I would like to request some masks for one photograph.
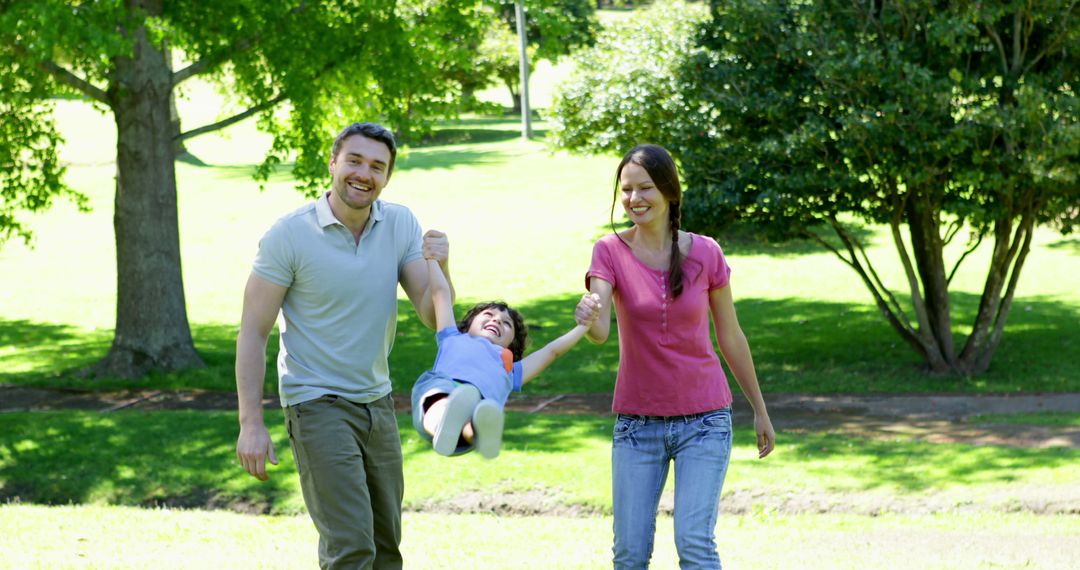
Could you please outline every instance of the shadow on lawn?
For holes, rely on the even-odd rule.
[[[279,467],[269,481],[261,483],[243,473],[235,459],[236,413],[179,411],[151,413],[123,412],[108,414],[84,412],[48,412],[0,414],[0,500],[43,504],[96,503],[156,507],[224,508],[247,512],[271,512],[279,508],[295,493],[296,479]],[[282,441],[281,412],[271,412],[268,419],[278,452],[289,453],[287,442]]]
[[[79,372],[105,357],[111,347],[113,330],[87,330],[63,324],[41,323],[22,320],[10,321],[0,319],[0,345],[14,350],[0,351],[0,384],[15,384],[27,386],[101,390],[152,388],[159,389],[201,389],[235,391],[234,363],[237,328],[235,324],[200,324],[191,326],[196,348],[205,363],[205,368],[170,373],[154,372],[138,379],[84,378]],[[265,388],[271,394],[277,392],[276,357],[278,350],[278,338],[276,328],[268,342],[267,376]]]
[[[244,512],[266,513],[298,508],[288,500],[297,496],[295,472],[281,425],[281,412],[272,412],[266,417],[283,465],[273,469],[269,481],[259,482],[243,473],[235,461],[236,419],[235,413],[182,411],[153,413],[121,412],[106,414],[86,412],[47,412],[0,414],[0,503],[12,501],[36,504],[104,504],[151,507],[220,508]]]
[[[794,299],[745,299],[736,302],[740,323],[749,340],[764,392],[852,393],[991,392],[1080,391],[1080,378],[1075,375],[1074,365],[1080,355],[1080,308],[1053,299],[1027,298],[1016,300],[1005,334],[989,372],[977,377],[948,377],[927,375],[914,351],[888,326],[875,307],[863,304]],[[612,325],[612,337],[602,346],[584,340],[525,387],[525,392],[541,394],[612,392],[618,360],[617,326]],[[408,391],[417,377],[431,366],[435,355],[434,334],[421,326],[407,303],[400,303],[398,335],[390,360],[395,391]],[[575,294],[517,304],[507,298],[523,314],[530,329],[530,350],[540,347],[573,327],[573,310],[579,297]],[[965,332],[977,309],[978,297],[972,294],[953,294],[955,330]],[[461,317],[475,299],[457,303],[456,312]]]
[[[412,144],[412,148],[416,149],[449,145],[488,143],[504,142],[521,138],[521,132],[517,125],[512,128],[485,128],[478,126],[467,128],[440,128]],[[542,129],[533,129],[533,138],[539,140],[546,136],[548,130]],[[490,123],[488,124],[506,126],[505,120],[498,123]]]
[[[1053,469],[1074,465],[1080,456],[1076,450],[1059,449],[1054,451],[991,446],[947,445],[856,438],[817,432],[785,438],[781,435],[780,448],[785,457],[795,457],[796,465],[805,462],[811,473],[821,468],[821,462],[840,460],[859,472],[857,478],[864,481],[860,490],[871,491],[883,488],[895,488],[910,492],[916,492],[979,484],[1005,484],[1019,480],[1018,474],[1031,469]],[[755,436],[747,429],[745,434],[736,434],[736,441],[752,442]],[[837,473],[838,478],[848,477],[848,473]]]
[[[1003,339],[990,370],[980,377],[941,377],[924,374],[913,350],[893,332],[871,305],[796,299],[743,299],[736,302],[740,322],[749,339],[764,392],[846,393],[993,392],[1080,391],[1074,364],[1080,357],[1080,308],[1051,298],[1017,298]],[[97,379],[92,381],[79,378],[76,372],[105,356],[112,340],[112,330],[89,331],[59,324],[0,320],[0,340],[10,349],[0,352],[0,383],[48,387],[103,389],[138,388],[234,390],[235,324],[202,324],[193,326],[195,345],[208,367],[176,373],[154,373],[136,380]],[[612,392],[618,363],[617,327],[612,326],[612,337],[602,346],[584,340],[525,387],[526,393],[543,394]],[[391,379],[395,392],[408,392],[418,376],[432,365],[436,351],[434,332],[422,326],[408,301],[398,301],[399,324],[390,360]],[[530,329],[530,349],[535,350],[572,328],[578,293],[517,303],[511,298],[505,299],[522,312]],[[956,330],[965,333],[979,300],[973,294],[953,294]],[[276,394],[277,331],[268,342],[266,394]],[[478,298],[459,301],[456,313],[460,317]]]
[[[1080,356],[1080,308],[1054,299],[1036,297],[1016,299],[1004,335],[989,371],[977,377],[938,376],[927,374],[914,350],[889,327],[875,307],[864,304],[813,302],[797,299],[772,300],[746,299],[736,303],[741,324],[750,340],[759,374],[766,392],[854,393],[865,392],[917,393],[922,392],[997,392],[1080,391],[1080,379],[1074,373],[1074,364]],[[974,319],[979,300],[975,294],[954,293],[951,297],[955,341],[959,350]],[[908,304],[908,299],[900,298],[901,304]]]

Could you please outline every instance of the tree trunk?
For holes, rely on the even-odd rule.
[[[181,158],[187,157],[189,153],[183,141],[179,136],[182,132],[180,119],[176,103],[176,90],[170,89],[169,93],[170,129],[170,134],[173,138],[173,147],[174,157]],[[171,49],[166,46],[162,52],[171,75],[173,70]]]
[[[520,115],[522,107],[521,102],[521,98],[518,91],[514,89],[514,85],[511,81],[506,81],[505,84],[510,92],[513,109],[513,114]]]
[[[919,196],[909,200],[907,217],[911,238],[911,245],[923,291],[923,298],[930,328],[928,332],[936,342],[940,354],[945,362],[929,363],[935,372],[946,372],[955,371],[956,355],[952,336],[949,294],[943,255],[943,244],[940,234],[940,226],[937,210],[926,197]]]
[[[118,145],[114,225],[117,255],[117,309],[115,336],[109,353],[92,371],[96,376],[138,377],[154,369],[168,371],[205,366],[194,348],[187,316],[181,269],[174,155],[170,124],[171,72],[162,50],[148,41],[145,26],[133,31],[133,56],[116,58],[114,80],[108,94],[117,124]],[[149,15],[161,14],[161,0],[131,0],[127,9],[145,10]]]
[[[960,357],[968,374],[983,373],[988,367],[999,342],[1009,312],[1021,269],[1029,251],[1034,227],[1034,214],[1028,213],[1022,217],[1013,234],[1013,221],[1004,217],[995,224],[995,243],[990,265],[973,328]]]

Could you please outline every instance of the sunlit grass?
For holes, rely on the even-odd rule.
[[[267,422],[281,465],[270,467],[271,481],[262,484],[239,470],[234,449],[238,426],[235,412],[130,412],[104,414],[92,412],[45,412],[0,414],[0,497],[47,504],[114,504],[140,506],[216,507],[286,514],[299,512],[303,506],[280,411],[268,411]],[[776,498],[792,493],[810,493],[852,504],[857,513],[865,504],[888,504],[887,498],[916,503],[933,496],[937,509],[979,501],[988,509],[1002,509],[1013,490],[1041,489],[1036,496],[1075,495],[1068,485],[1080,479],[1080,451],[1071,449],[1030,449],[858,438],[839,434],[780,432],[777,451],[766,460],[758,460],[750,426],[739,426],[724,496],[755,497],[750,503],[777,506]],[[415,433],[407,416],[399,417],[405,459],[406,505],[415,509],[450,503],[469,493],[493,496],[530,493],[558,508],[571,508],[593,513],[610,513],[610,417],[509,413],[502,454],[492,462],[473,453],[453,460],[437,455]]]
[[[1074,516],[1037,516],[1022,514],[967,514],[855,516],[849,515],[810,515],[786,516],[761,512],[743,516],[721,516],[716,527],[717,544],[725,569],[885,569],[1068,568],[1080,555],[1080,519]],[[0,505],[0,565],[7,568],[307,568],[316,566],[316,533],[306,516],[250,516],[221,512],[71,506],[59,507]],[[574,518],[404,513],[402,550],[406,567],[419,569],[518,568],[594,569],[610,566],[611,518]],[[665,570],[677,568],[671,518],[659,517],[652,568]]]

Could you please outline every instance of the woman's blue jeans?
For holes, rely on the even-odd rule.
[[[619,414],[614,428],[612,455],[614,524],[614,567],[618,569],[647,569],[653,549],[657,508],[672,459],[675,467],[674,534],[681,569],[719,569],[721,565],[714,538],[719,499],[730,457],[732,442],[731,407],[689,416],[658,417]]]

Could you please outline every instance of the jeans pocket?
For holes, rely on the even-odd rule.
[[[641,422],[640,418],[636,416],[623,414],[619,414],[616,419],[613,434],[614,439],[618,439],[626,437],[632,434],[637,429]]]
[[[702,428],[707,431],[722,432],[730,432],[732,429],[732,421],[730,408],[722,409],[706,413],[701,416],[699,421]]]

